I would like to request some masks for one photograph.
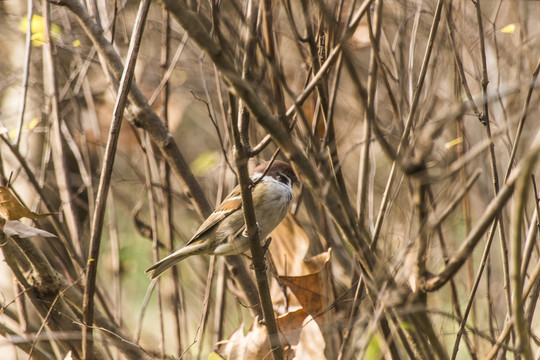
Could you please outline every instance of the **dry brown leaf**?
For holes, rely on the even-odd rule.
[[[215,352],[226,359],[233,360],[256,360],[268,358],[271,358],[266,327],[260,324],[257,317],[253,323],[247,334],[244,335],[243,326],[238,329],[230,336],[228,340],[224,341],[216,348]],[[289,358],[289,352],[285,351],[285,358]]]
[[[17,220],[23,217],[34,219],[38,219],[52,214],[37,214],[31,211],[27,208],[13,195],[9,189],[3,186],[0,186],[0,216],[7,220]]]
[[[370,44],[369,32],[369,28],[368,24],[359,24],[353,35],[349,41],[349,44],[355,49],[360,49],[368,47]]]
[[[309,247],[309,239],[307,235],[298,223],[293,215],[289,213],[285,219],[280,224],[270,235],[272,239],[269,249],[269,257],[271,258],[277,274],[288,275],[296,275],[302,273],[302,269],[305,255]],[[290,291],[285,293],[280,285],[274,280],[271,284],[271,295],[275,311],[281,314],[287,313],[291,309],[296,309],[301,307],[299,302]]]
[[[281,282],[289,288],[294,294],[305,311],[319,321],[321,316],[329,307],[333,301],[333,297],[331,285],[330,251],[316,255],[308,260],[304,260],[304,273],[297,276],[279,276]]]
[[[275,230],[271,233],[272,241],[270,245],[270,253],[281,283],[289,288],[292,292],[287,292],[286,296],[279,283],[273,282],[272,287],[272,297],[275,309],[283,311],[301,307],[318,321],[323,321],[318,316],[328,309],[333,300],[333,296],[331,284],[330,257],[330,251],[319,254],[309,259],[305,259],[309,246],[309,238],[293,215],[289,214]]]
[[[295,351],[295,359],[326,360],[325,353],[326,341],[317,322],[313,320],[312,316],[308,315],[304,320],[302,326],[302,330],[300,334],[299,340],[297,345],[293,347]]]
[[[286,275],[299,275],[303,273],[303,260],[309,248],[310,241],[307,235],[298,223],[295,217],[290,212],[286,217],[270,235],[272,239],[269,249],[274,264],[278,273]]]
[[[299,309],[281,316],[276,319],[279,330],[281,344],[284,349],[284,358],[289,359],[306,359],[311,357],[301,357],[295,356],[294,348],[299,347],[304,354],[320,352],[319,356],[313,357],[315,359],[324,359],[324,353],[325,343],[321,333],[317,325],[309,315],[303,309]],[[225,341],[218,345],[215,352],[220,355],[230,360],[258,360],[268,358],[270,355],[267,331],[265,325],[260,325],[257,318],[256,318],[247,334],[244,335],[243,326],[238,329]],[[308,344],[313,341],[317,341],[317,344]]]
[[[281,343],[284,348],[287,346],[293,346],[297,344],[300,338],[300,334],[302,330],[302,325],[305,319],[309,315],[301,308],[296,310],[280,316],[276,320],[279,330]]]

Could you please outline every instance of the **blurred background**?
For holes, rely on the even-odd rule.
[[[425,256],[426,268],[420,279],[437,275],[475,227],[515,166],[525,157],[540,129],[538,92],[535,88],[540,56],[540,1],[469,1],[465,2],[409,1],[235,1],[181,1],[179,7],[190,8],[224,55],[244,77],[262,103],[288,128],[295,145],[306,153],[323,180],[342,182],[339,202],[347,203],[374,253],[393,281],[374,298],[396,307],[391,314],[425,312],[448,358],[503,358],[520,353],[516,331],[496,345],[511,315],[513,300],[510,273],[514,263],[514,229],[521,228],[522,285],[533,289],[523,300],[529,345],[537,359],[539,348],[539,317],[534,311],[538,296],[538,269],[537,200],[534,172],[522,207],[515,210],[516,194],[501,206],[460,270],[451,276],[452,283],[429,292],[419,306],[413,299],[418,292],[418,250]],[[23,223],[56,234],[59,239],[34,237],[30,240],[65,283],[82,292],[97,190],[116,97],[118,81],[78,20],[73,6],[56,6],[45,1],[0,1],[0,65],[1,179],[31,211],[54,215]],[[185,189],[137,119],[139,104],[131,102],[122,125],[105,216],[97,277],[96,311],[116,325],[110,331],[131,344],[138,355],[159,358],[208,358],[219,353],[215,344],[230,337],[238,329],[253,335],[254,314],[222,258],[192,257],[177,265],[177,275],[166,274],[151,295],[145,269],[156,261],[154,249],[159,248],[159,259],[189,240],[203,220]],[[218,205],[236,184],[232,130],[242,106],[217,64],[157,1],[150,6],[134,76],[135,83],[168,128],[212,208]],[[272,239],[278,239],[270,257],[303,260],[332,249],[324,293],[337,339],[327,339],[329,322],[318,322],[325,341],[316,348],[321,358],[395,358],[377,327],[380,307],[369,303],[364,288],[359,288],[362,269],[324,200],[324,188],[296,187],[292,219]],[[1,317],[0,350],[3,359],[65,358],[68,350],[79,351],[81,314],[68,298],[66,306],[73,309],[73,331],[54,327],[29,297],[36,296],[13,274],[10,262],[0,262]],[[139,2],[89,0],[80,5],[102,29],[102,35],[125,63]],[[306,305],[298,298],[288,307],[290,291],[282,294],[273,279],[274,308],[279,316]],[[112,359],[133,357],[95,330],[100,355]],[[327,61],[331,63],[316,88],[295,108],[295,100]],[[250,144],[255,147],[268,134],[252,115],[248,132]],[[272,157],[277,147],[274,140],[250,160],[250,168]],[[407,351],[407,339],[400,338],[399,353],[406,357],[430,358],[430,351]],[[49,6],[50,47],[45,32],[45,6]],[[411,325],[401,321],[392,333],[407,332]],[[458,330],[469,301],[465,332]],[[296,358],[315,358],[313,353],[297,351]],[[291,250],[279,246],[280,242],[301,244]],[[58,294],[44,297],[46,310]],[[255,42],[253,54],[248,53],[250,39]],[[245,358],[258,358],[243,348]],[[228,358],[242,358],[229,349]],[[515,212],[524,214],[516,226]],[[332,175],[322,172],[332,163]],[[68,347],[61,344],[67,338],[74,341]],[[249,260],[242,259],[250,276]],[[30,22],[33,34],[26,39]],[[428,248],[417,250],[423,240]]]

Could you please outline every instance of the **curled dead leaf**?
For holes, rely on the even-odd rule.
[[[281,344],[284,350],[284,358],[291,359],[325,359],[324,355],[325,343],[324,339],[318,326],[313,320],[303,309],[299,309],[280,316],[276,319],[279,331]],[[226,340],[219,343],[215,349],[215,353],[224,358],[231,360],[256,360],[269,358],[270,354],[270,350],[267,331],[265,326],[260,324],[257,317],[248,332],[244,336],[243,325],[238,329]],[[296,351],[297,347],[303,355],[300,358]],[[310,354],[314,356],[306,357],[305,354]]]
[[[260,324],[258,318],[256,317],[249,331],[244,336],[243,326],[236,330],[229,338],[229,339],[220,343],[215,350],[215,352],[224,358],[231,360],[238,360],[242,359],[249,360],[263,359],[270,355],[270,347],[268,341],[268,334],[265,326]]]
[[[7,220],[17,220],[23,217],[34,219],[38,219],[50,215],[49,213],[45,214],[38,214],[31,211],[27,208],[13,195],[9,189],[3,186],[0,186],[0,216]]]
[[[283,312],[289,309],[302,307],[308,314],[313,316],[318,322],[324,320],[321,316],[329,307],[334,299],[331,276],[330,257],[330,250],[307,259],[305,257],[310,245],[309,237],[297,220],[292,214],[288,214],[278,227],[271,233],[272,241],[269,248],[272,260],[279,277],[280,284],[272,283],[272,297],[275,309]],[[283,291],[283,286],[287,287],[292,291]]]
[[[279,276],[280,281],[292,291],[305,311],[317,319],[327,310],[334,299],[331,284],[331,280],[330,257],[331,251],[329,250],[304,261],[303,273],[296,276]]]
[[[270,253],[277,272],[280,274],[293,275],[299,275],[302,273],[303,261],[309,248],[310,241],[306,233],[293,215],[290,212],[285,218],[270,235],[272,239],[269,248]]]

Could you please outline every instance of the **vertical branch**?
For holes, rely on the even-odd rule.
[[[466,145],[465,139],[466,133],[464,125],[464,120],[461,114],[456,120],[456,138],[461,139],[456,146],[456,153],[459,158],[464,158],[466,153],[465,149]],[[462,207],[465,229],[465,235],[470,234],[471,224],[471,214],[469,193],[466,193],[462,200]],[[458,299],[457,289],[453,280],[450,282],[454,311],[459,319],[460,323],[465,326],[467,322],[463,322],[463,318]],[[455,46],[453,38],[453,29],[451,20],[453,17],[454,7],[447,4],[445,8],[447,29],[453,46],[453,50],[456,55],[458,50]],[[454,69],[453,73],[454,81],[454,97],[458,102],[463,90],[460,81],[460,76],[458,73],[459,68],[457,64],[454,64]],[[470,292],[474,282],[473,273],[473,260],[471,257],[467,263],[467,272],[469,291]],[[467,333],[463,332],[464,339],[471,356],[475,358],[473,344],[469,339]],[[459,171],[460,181],[465,182],[467,178],[467,167],[465,166]],[[487,276],[488,282],[486,292],[489,300],[491,292],[489,281],[489,266]],[[475,308],[472,308],[473,318],[473,325],[475,319],[474,314],[476,313]],[[488,305],[488,311],[491,316],[492,307]],[[473,339],[476,344],[477,336],[473,335]],[[445,256],[445,263],[447,263],[448,256]],[[488,316],[491,320],[494,317]],[[460,58],[459,55],[454,58]],[[493,323],[490,321],[490,325]]]
[[[245,295],[249,305],[250,310],[253,316],[257,316],[262,317],[263,313],[262,312],[261,305],[258,298],[258,291],[255,283],[247,272],[247,269],[243,261],[237,256],[227,256],[225,260],[228,270],[232,277],[236,280],[237,284],[241,289]],[[229,92],[229,117],[233,123],[232,119],[236,119],[240,122],[239,114],[236,100]],[[246,140],[249,144],[249,139],[247,138],[247,134],[245,134]],[[230,128],[234,128],[233,124]],[[248,113],[246,108],[246,114]]]
[[[267,329],[269,342],[273,360],[283,360],[283,349],[280,342],[277,325],[274,314],[268,281],[266,274],[266,267],[263,248],[261,246],[250,185],[251,181],[248,174],[247,164],[249,159],[246,149],[242,146],[238,122],[232,124],[232,129],[235,146],[237,150],[235,156],[235,162],[237,169],[239,184],[241,188],[242,206],[248,236],[249,236],[253,265],[255,272],[260,303],[262,310],[264,322]]]
[[[214,344],[218,343],[223,337],[224,316],[226,311],[226,293],[227,271],[226,267],[224,262],[220,261],[218,264],[218,273],[216,283],[216,299],[214,308],[215,313],[213,330],[214,332],[212,340]]]
[[[499,215],[491,225],[487,238],[479,268],[471,288],[469,298],[460,325],[453,348],[453,357],[457,356],[460,339],[464,332],[468,317],[473,305],[477,289],[485,267],[488,267],[487,273],[488,273],[487,279],[488,283],[490,271],[489,264],[489,252],[498,222],[497,220],[502,213]],[[451,8],[447,5],[446,9],[447,21],[447,27],[450,41],[453,52],[455,63],[463,89],[476,116],[483,123],[484,116],[479,110],[475,102],[472,97],[471,91],[468,84],[462,62],[458,52],[454,37],[454,28],[451,13]],[[487,72],[483,81],[483,92],[485,109],[487,109],[487,102],[485,98],[487,87]],[[488,138],[491,139],[491,134],[488,121],[487,128]],[[491,152],[494,147],[492,141],[490,144],[490,159],[491,157]],[[497,189],[495,194],[498,194],[498,185],[494,185],[494,189]],[[479,36],[483,43],[483,31]],[[488,288],[488,298],[490,297],[489,286]],[[493,175],[493,159],[492,162],[492,177]],[[501,245],[507,242],[501,240]],[[482,61],[485,62],[485,55]],[[507,302],[507,309],[510,303]],[[485,48],[482,52],[485,54]],[[508,295],[508,287],[506,293]]]
[[[216,261],[216,256],[211,256],[209,265],[208,270],[205,291],[204,295],[203,306],[199,328],[196,341],[198,345],[196,351],[195,359],[199,360],[202,350],[204,336],[206,332],[209,315],[210,311],[211,293],[214,281],[214,277]]]
[[[451,360],[454,360],[457,356],[461,339],[461,338],[465,333],[466,328],[467,320],[471,311],[473,307],[474,300],[482,277],[483,271],[488,261],[492,242],[493,238],[493,233],[496,222],[493,222],[488,236],[486,241],[480,262],[474,281],[471,287],[469,297],[464,311],[463,316],[460,321],[460,326],[456,335],[453,347]]]
[[[94,321],[94,302],[93,297],[95,292],[97,269],[103,222],[106,206],[106,201],[109,189],[120,129],[122,124],[123,114],[130,88],[146,18],[151,0],[143,0],[140,5],[128,52],[126,64],[120,82],[120,87],[115,106],[104,156],[104,160],[96,198],[96,205],[92,223],[89,254],[85,283],[85,288],[83,302],[83,326],[82,337],[83,359],[88,360],[94,359],[93,346],[93,336],[90,328]]]
[[[540,70],[540,58],[532,74],[528,91],[526,97],[518,123],[516,132],[511,153],[508,163],[508,166],[506,170],[504,180],[506,181],[509,176],[515,160],[518,147],[519,146],[523,128],[525,124],[527,117],[529,109],[530,102],[534,91]]]
[[[319,116],[324,120],[325,127],[325,131],[320,148],[321,152],[326,149],[333,177],[332,181],[336,183],[338,189],[337,194],[342,205],[347,213],[349,223],[353,226],[357,224],[353,209],[352,209],[347,191],[342,167],[340,162],[335,135],[334,118],[331,113],[327,82],[328,76],[326,73],[316,85],[317,93],[318,97],[317,102],[320,106]],[[325,28],[327,25],[321,20],[319,24],[319,33],[316,35],[313,28],[314,26],[311,20],[311,9],[309,1],[303,0],[302,5],[306,37],[309,47],[311,58],[311,64],[314,75],[319,73],[323,64],[327,61],[326,52],[326,35]],[[325,14],[326,9],[319,3],[321,15]],[[326,16],[327,19],[331,19],[331,16]],[[314,134],[317,129],[313,129]],[[319,41],[317,45],[317,37]]]
[[[32,31],[33,9],[33,0],[27,0],[27,22],[25,44],[26,51],[25,56],[25,63],[23,75],[23,81],[22,86],[23,92],[21,98],[19,121],[16,135],[15,146],[18,148],[21,138],[24,120],[24,115],[26,107],[26,99],[27,95],[30,65],[32,46]]]
[[[65,216],[71,241],[76,246],[77,255],[81,257],[83,253],[80,235],[79,221],[78,221],[71,191],[71,183],[69,179],[66,158],[66,151],[61,132],[61,123],[62,119],[59,106],[56,72],[49,26],[49,4],[45,0],[43,1],[44,15],[44,22],[46,39],[44,49],[44,80],[45,92],[49,98],[52,137],[51,145],[54,164],[54,168],[56,180],[60,197],[64,207],[63,212]]]
[[[166,160],[162,158],[161,165],[161,181],[162,187],[163,209],[162,213],[166,246],[169,253],[173,253],[174,247],[173,220],[173,213],[171,187],[171,172],[170,167]],[[184,299],[181,285],[179,278],[178,267],[174,266],[171,270],[173,284],[173,289],[171,309],[174,317],[174,323],[175,335],[177,343],[177,356],[180,357],[182,353],[182,329],[187,329],[187,324],[181,325],[181,319],[185,320],[185,314]],[[170,17],[168,11],[162,10],[163,16],[160,63],[163,70],[162,79],[167,80],[169,72],[170,34]],[[168,113],[170,86],[168,81],[165,81],[161,92],[162,96],[161,117],[166,127],[168,127],[169,121]],[[184,48],[183,44],[180,48]]]
[[[374,19],[374,30],[372,27],[370,14],[368,11],[368,23],[371,42],[372,43],[369,64],[369,68],[367,88],[368,94],[367,102],[364,114],[364,121],[362,131],[363,131],[362,140],[358,181],[357,206],[357,215],[360,223],[364,225],[365,213],[367,206],[367,200],[366,202],[369,180],[368,182],[371,136],[371,124],[374,120],[374,103],[377,86],[377,82],[378,64],[377,60],[378,56],[381,27],[382,22],[381,17],[382,12],[383,0],[376,1],[376,13]]]
[[[532,171],[536,159],[534,158],[527,163],[524,171],[517,182],[515,191],[516,197],[513,208],[512,214],[511,259],[510,276],[512,288],[512,315],[515,331],[517,335],[517,344],[518,354],[523,356],[524,359],[533,359],[530,341],[529,325],[525,318],[525,311],[523,295],[523,283],[521,274],[522,254],[522,240],[521,231],[523,224],[523,213],[526,203],[526,198],[528,195],[529,179],[529,175]]]
[[[257,39],[257,33],[256,35],[258,20],[258,15],[259,11],[258,2],[253,0],[248,1],[246,19],[247,25],[245,29],[245,38],[246,48],[242,63],[242,78],[247,79],[251,78],[253,68],[255,64],[255,59]],[[240,133],[242,145],[245,148],[251,150],[251,146],[249,142],[248,134],[250,116],[248,110],[241,99],[238,100],[238,108],[239,110],[237,115],[240,128]]]
[[[278,79],[278,74],[274,73],[279,69],[279,64],[276,57],[276,40],[272,29],[273,25],[272,2],[271,0],[263,0],[262,34],[264,41],[266,56],[270,64],[274,64],[270,68],[270,80],[273,96],[273,100],[275,101],[277,112],[281,118],[285,113],[285,108],[283,92]]]
[[[415,212],[417,213],[419,233],[417,241],[417,253],[415,274],[417,286],[420,288],[424,287],[423,283],[425,280],[427,270],[426,266],[428,247],[428,232],[422,230],[427,221],[428,211],[427,212],[426,185],[422,182],[426,181],[421,177],[415,180],[414,191],[414,198]],[[427,299],[424,292],[420,296],[420,300],[425,306]]]
[[[141,144],[144,154],[144,162],[145,184],[148,200],[149,213],[151,226],[152,248],[153,259],[156,263],[159,259],[159,244],[158,235],[156,205],[152,182],[152,167],[150,163],[155,158],[152,149],[148,134],[144,133],[141,137],[142,139]],[[161,293],[161,280],[159,277],[156,285],[158,297],[158,313],[160,328],[159,338],[160,342],[159,346],[161,353],[161,357],[164,358],[165,350],[165,334],[164,327],[163,304]]]
[[[107,212],[108,220],[108,230],[110,239],[112,273],[113,300],[114,308],[112,312],[114,314],[116,323],[122,324],[123,310],[121,279],[120,238],[118,228],[119,223],[117,217],[116,200],[113,191],[111,190],[108,202],[109,202],[109,207]]]
[[[495,145],[492,139],[489,111],[489,103],[487,100],[487,87],[489,83],[487,69],[487,60],[485,46],[485,40],[482,16],[480,5],[480,0],[471,0],[476,8],[480,45],[482,68],[481,84],[483,101],[483,110],[479,117],[480,122],[484,124],[486,136],[490,142],[488,150],[492,175],[494,197],[499,193],[499,178],[495,152]],[[500,241],[501,253],[503,267],[505,296],[508,315],[511,315],[511,294],[509,269],[508,250],[503,218],[501,211],[497,217],[498,229]]]
[[[393,162],[384,192],[374,230],[372,243],[374,247],[378,240],[389,202],[389,197],[392,186],[395,179],[397,162],[403,154],[409,139],[410,132],[413,127],[417,112],[421,93],[424,85],[426,75],[430,61],[439,24],[443,5],[446,2],[439,0],[435,11],[427,44],[418,80],[415,89],[406,123],[398,146],[396,152],[396,160]]]

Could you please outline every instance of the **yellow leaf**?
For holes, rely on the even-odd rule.
[[[27,129],[31,130],[35,128],[39,123],[40,119],[36,117],[36,118],[31,119],[31,121],[26,125]]]
[[[500,30],[502,33],[506,33],[510,34],[514,33],[515,29],[515,24],[508,24]]]
[[[366,353],[364,358],[367,360],[376,359],[380,358],[381,347],[380,346],[380,341],[377,334],[374,334],[371,339],[366,350]]]
[[[23,217],[34,219],[41,218],[52,214],[37,214],[31,211],[27,208],[13,195],[9,189],[3,186],[0,186],[0,216],[7,220],[17,220]]]
[[[196,176],[202,176],[206,174],[215,167],[219,160],[219,157],[216,151],[205,151],[194,160],[191,164],[191,168],[193,172]]]
[[[81,41],[77,39],[78,40],[74,40],[72,44],[73,47],[80,47],[81,45]]]
[[[45,27],[44,18],[39,15],[33,15],[31,23],[31,31],[32,35],[31,37],[33,46],[42,46],[46,38],[45,33]],[[62,34],[59,26],[53,23],[50,26],[50,37],[54,40],[58,39]],[[25,15],[21,20],[19,24],[19,28],[23,33],[27,33],[27,27],[28,19]]]
[[[228,359],[228,357],[224,357],[217,354],[218,353],[212,352],[214,353],[210,353],[208,357],[208,360],[219,360]]]
[[[23,124],[22,130],[31,130],[35,128],[39,123],[39,119],[38,118],[34,118],[27,123]],[[15,138],[15,137],[17,133],[17,129],[13,129],[9,131],[9,134],[8,134],[11,139]]]
[[[45,35],[43,32],[39,32],[37,33],[33,33],[31,37],[32,45],[32,46],[36,47],[40,47],[41,46],[45,43],[46,39]]]
[[[402,322],[398,325],[401,325],[399,326],[405,330],[413,331],[412,330],[414,329],[412,325],[409,323],[405,322]]]

